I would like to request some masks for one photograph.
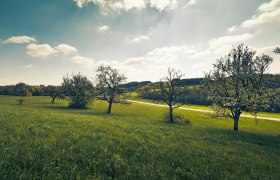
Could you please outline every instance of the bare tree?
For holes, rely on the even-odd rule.
[[[217,61],[214,65],[214,69],[206,74],[204,86],[208,93],[208,97],[215,105],[219,107],[219,110],[230,117],[234,120],[234,131],[238,131],[238,126],[239,118],[243,111],[246,111],[255,115],[262,108],[266,107],[269,103],[269,97],[268,88],[265,87],[266,79],[265,74],[273,60],[272,58],[266,55],[256,56],[255,55],[256,52],[249,49],[248,47],[241,44],[237,48],[233,48],[228,55],[217,60]]]
[[[172,123],[174,122],[173,114],[173,110],[176,108],[178,108],[184,104],[180,104],[176,103],[176,100],[182,95],[182,91],[180,89],[180,81],[183,76],[180,71],[176,70],[173,68],[168,68],[168,74],[160,80],[159,84],[159,88],[161,92],[160,101],[158,102],[162,102],[168,105],[169,111],[169,122]]]
[[[98,67],[97,72],[96,78],[97,82],[96,87],[96,95],[97,99],[107,101],[109,105],[108,104],[108,108],[107,113],[110,114],[112,109],[112,104],[115,103],[120,103],[124,104],[126,103],[123,89],[120,88],[120,85],[125,82],[126,78],[125,75],[119,73],[117,69],[114,69],[109,66],[104,66],[102,65]]]

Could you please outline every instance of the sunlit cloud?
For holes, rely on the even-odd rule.
[[[31,68],[36,67],[32,64],[27,65],[23,66],[23,68]]]
[[[27,45],[27,52],[25,53],[34,58],[48,58],[55,55],[67,56],[73,54],[77,53],[77,49],[75,47],[65,44],[60,44],[54,47],[53,47],[48,44],[36,44],[32,43],[32,44]]]
[[[159,11],[168,10],[172,10],[176,8],[177,6],[177,0],[121,0],[117,1],[113,0],[75,0],[77,6],[80,8],[87,6],[87,4],[92,3],[96,4],[101,9],[101,13],[105,15],[109,14],[108,13],[124,11],[129,11],[134,9],[139,10],[146,8],[154,8],[158,10]]]
[[[149,37],[144,35],[138,35],[140,36],[135,36],[137,37],[133,38],[132,43],[139,43],[146,40],[149,40]]]
[[[13,36],[1,42],[2,43],[13,43],[18,44],[29,43],[36,42],[36,39],[32,37],[26,36]]]

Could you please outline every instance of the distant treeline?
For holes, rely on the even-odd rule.
[[[147,85],[151,85],[155,86],[158,85],[159,82],[152,83],[151,81],[143,81],[139,82],[132,82],[126,83],[120,86],[125,89],[127,90],[125,91],[131,92],[136,91],[138,89],[143,87]],[[194,86],[201,85],[203,83],[203,79],[205,78],[192,78],[188,79],[183,79],[180,81],[180,85],[183,86]]]
[[[25,94],[29,96],[49,96],[49,86],[39,85],[41,86],[28,86],[28,84],[26,88],[26,92]],[[0,95],[10,95],[17,96],[19,95],[17,91],[16,85],[10,85],[6,86],[0,86]]]
[[[210,105],[213,103],[208,100],[207,94],[202,85],[205,78],[191,78],[189,79],[182,79],[180,82],[180,86],[182,86],[181,91],[181,95],[179,99],[178,98],[178,103],[194,104],[199,105]],[[120,85],[122,89],[127,92],[137,92],[139,97],[144,99],[155,100],[159,100],[161,95],[161,91],[157,88],[160,82],[141,81],[143,82],[131,82]],[[280,81],[280,75],[274,75],[270,74],[266,76],[267,83],[266,87],[279,92],[273,97],[270,98],[272,103],[269,108],[268,108],[263,111],[276,112],[280,112]],[[42,85],[36,86],[29,86],[27,85],[25,94],[29,96],[50,96],[51,94],[50,87],[60,87],[58,86],[46,86]],[[19,95],[16,89],[16,85],[11,85],[7,86],[0,86],[0,95]]]
[[[210,105],[213,103],[207,99],[207,93],[200,87],[202,86],[182,86],[182,87],[180,90],[180,94],[181,94],[177,101],[179,103],[189,104],[204,105]],[[144,99],[155,100],[160,100],[161,98],[161,94],[160,89],[153,85],[155,84],[150,84],[148,85],[147,85],[138,89],[137,90],[138,96]]]

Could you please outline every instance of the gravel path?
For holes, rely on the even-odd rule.
[[[259,116],[245,115],[241,115],[241,117],[252,118],[265,120],[274,121],[279,121],[280,123],[280,118],[276,118],[266,117]],[[178,109],[193,111],[208,113],[213,113],[213,111],[209,110],[196,109],[192,108],[179,107]],[[157,104],[145,102],[138,101],[132,100],[126,100],[133,103],[137,103],[149,105],[156,106],[164,107],[168,107],[167,105]]]

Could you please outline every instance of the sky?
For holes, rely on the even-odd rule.
[[[79,72],[93,80],[98,66],[103,65],[109,65],[117,69],[127,77],[127,82],[148,80],[155,81],[166,75],[168,67],[173,67],[183,73],[185,78],[203,77],[205,72],[210,71],[217,59],[222,57],[234,47],[242,43],[248,46],[259,54],[264,53],[273,57],[274,61],[268,73],[280,73],[280,56],[272,53],[273,49],[280,45],[280,0],[161,0],[25,0],[1,0],[0,7],[0,85],[6,85],[24,82],[30,85],[60,85],[64,76],[75,74]]]

